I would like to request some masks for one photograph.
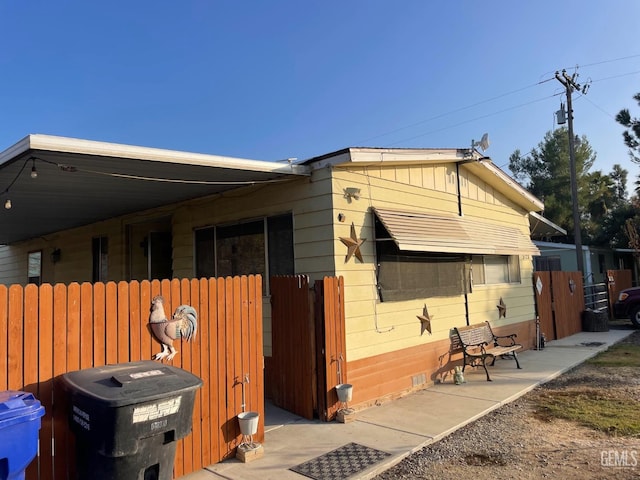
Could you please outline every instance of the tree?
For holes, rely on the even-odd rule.
[[[546,133],[544,139],[524,157],[518,149],[509,157],[509,168],[518,181],[533,194],[542,200],[545,205],[545,215],[548,219],[564,228],[569,232],[573,231],[572,203],[570,183],[569,139],[566,128],[560,128]],[[582,212],[588,211],[589,189],[589,179],[587,175],[595,160],[596,156],[586,138],[576,136],[574,140],[576,173],[576,179],[578,186],[578,203]]]
[[[589,206],[590,220],[590,227],[592,231],[592,240],[595,245],[608,246],[612,248],[628,248],[628,239],[625,233],[625,222],[636,215],[635,199],[629,201],[627,197],[626,184],[628,173],[619,164],[615,164],[610,174],[604,177],[599,181],[606,182],[605,178],[610,178],[609,191],[602,191],[602,182],[599,189],[592,185],[591,190],[594,194]],[[599,171],[593,173],[594,182],[598,183],[597,178],[602,177]],[[601,196],[594,192],[602,192]]]
[[[621,203],[626,201],[627,197],[627,192],[626,187],[628,172],[624,169],[618,164],[614,164],[612,171],[610,175],[615,185],[616,190],[615,195],[617,202]]]
[[[616,121],[628,129],[623,134],[624,141],[629,149],[629,154],[632,160],[636,163],[640,163],[640,119],[631,116],[629,109],[623,109],[616,115]],[[637,101],[640,107],[640,93],[637,93],[633,98]]]
[[[576,173],[576,179],[578,187],[578,205],[581,221],[581,232],[583,239],[593,245],[622,246],[626,247],[627,240],[623,232],[624,222],[635,215],[627,200],[626,184],[628,172],[618,164],[614,165],[610,174],[604,174],[600,171],[590,172],[596,157],[585,136],[574,138]],[[509,167],[515,178],[532,193],[545,202],[545,217],[568,231],[573,233],[573,202],[571,197],[570,180],[569,144],[567,130],[563,128],[547,132],[542,142],[524,157],[518,149],[510,156]]]

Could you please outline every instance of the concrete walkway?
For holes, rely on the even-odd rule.
[[[483,369],[466,368],[465,374],[466,384],[441,383],[393,401],[357,412],[355,421],[348,423],[308,421],[272,406],[267,406],[265,429],[264,456],[252,462],[243,463],[235,459],[216,464],[182,478],[186,480],[215,480],[219,479],[250,480],[303,480],[307,478],[288,469],[349,443],[354,442],[390,453],[390,458],[351,478],[356,479],[370,478],[394,465],[411,453],[446,436],[456,430],[493,410],[520,397],[537,386],[552,379],[632,334],[634,329],[614,329],[607,332],[590,333],[584,332],[548,343],[545,349],[539,351],[531,350],[519,354],[521,370],[516,369],[513,360],[497,359],[494,367],[489,367],[493,382],[486,382]]]

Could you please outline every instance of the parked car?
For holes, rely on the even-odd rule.
[[[619,294],[617,299],[614,304],[614,316],[617,318],[629,318],[636,327],[640,327],[640,287],[633,287],[621,291]]]

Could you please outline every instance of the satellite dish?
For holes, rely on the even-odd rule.
[[[488,149],[490,144],[489,140],[488,133],[485,133],[479,142],[476,142],[472,140],[472,149],[478,146],[482,149],[483,152]]]

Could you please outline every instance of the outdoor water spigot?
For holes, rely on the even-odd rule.
[[[242,399],[241,408],[242,412],[245,412],[246,405],[245,398],[245,383],[249,383],[249,374],[245,374],[244,377],[243,381],[241,382],[242,390]]]

